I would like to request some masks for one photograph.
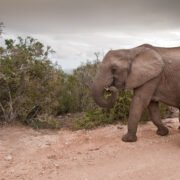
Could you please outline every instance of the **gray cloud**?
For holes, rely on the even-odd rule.
[[[164,46],[178,45],[180,41],[180,10],[180,0],[90,0],[19,0],[0,0],[0,21],[5,22],[5,37],[21,35],[22,36],[31,35],[52,46],[57,51],[57,55],[53,58],[56,60],[60,59],[59,61],[63,68],[72,67],[76,67],[82,61],[92,58],[93,52],[98,51],[105,52],[109,49],[117,48],[132,47],[146,42]]]
[[[179,11],[180,5],[180,1],[176,0],[106,0],[59,0],[1,0],[0,11],[1,18],[8,26],[19,32],[25,30],[28,32],[40,33],[53,32],[72,32],[76,31],[80,32],[110,30],[114,29],[124,31],[131,31],[145,29],[143,30],[148,30],[168,28],[175,28],[180,26],[178,23],[180,13]]]

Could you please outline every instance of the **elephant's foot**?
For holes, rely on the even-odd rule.
[[[134,135],[128,133],[126,134],[122,137],[122,141],[127,142],[136,142],[137,141],[137,137],[138,136]]]
[[[164,126],[165,127],[158,128],[157,132],[156,133],[161,136],[165,136],[169,134],[169,132],[168,128]]]

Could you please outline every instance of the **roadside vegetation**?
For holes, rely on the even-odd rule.
[[[108,110],[100,108],[96,105],[91,97],[90,88],[99,63],[98,53],[95,53],[94,63],[88,62],[75,69],[72,74],[66,74],[57,64],[53,64],[50,58],[50,55],[55,52],[48,46],[47,47],[37,40],[31,37],[21,38],[23,37],[17,37],[17,39],[0,39],[1,43],[0,52],[0,89],[1,87],[0,96],[0,123],[2,124],[18,122],[37,128],[50,128],[57,129],[65,126],[74,129],[88,128],[88,129],[107,124],[116,123],[120,121],[126,123],[129,111],[129,106],[131,101],[132,93],[131,91],[120,92],[119,97],[114,107],[114,108]],[[169,114],[168,107],[164,105],[161,105],[161,114],[163,118]],[[142,121],[148,121],[147,112],[145,112],[142,118]],[[0,29],[0,34],[3,32]]]

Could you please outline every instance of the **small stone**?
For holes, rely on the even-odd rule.
[[[123,126],[117,126],[117,129],[123,129]]]
[[[14,173],[15,171],[16,170],[12,169],[11,168],[10,173]]]
[[[48,155],[47,158],[50,159],[56,160],[57,158],[58,157],[54,154],[50,155]]]
[[[54,162],[54,166],[57,168],[59,168],[59,164],[55,163]]]
[[[73,161],[78,159],[76,157],[72,157],[71,160]]]
[[[46,145],[49,146],[52,144],[49,142],[47,142]]]
[[[46,172],[42,171],[38,174],[43,175],[44,175],[44,173]]]
[[[89,151],[97,151],[101,148],[98,147],[96,148],[91,148],[87,150]]]
[[[8,155],[4,157],[5,160],[10,161],[12,160],[12,156],[10,155]]]

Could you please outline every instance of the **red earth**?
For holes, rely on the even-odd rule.
[[[88,131],[86,130],[73,131],[63,130],[56,131],[44,130],[34,130],[30,128],[18,126],[0,128],[0,180],[44,180],[48,179],[57,180],[140,180],[138,179],[147,180],[180,180],[180,132],[178,129],[179,124],[178,119],[174,118],[175,119],[166,119],[165,124],[169,127],[170,133],[167,137],[161,137],[155,134],[156,128],[151,122],[139,125],[138,132],[138,141],[134,143],[125,143],[121,141],[121,137],[126,131],[127,127],[123,125],[112,125]]]

